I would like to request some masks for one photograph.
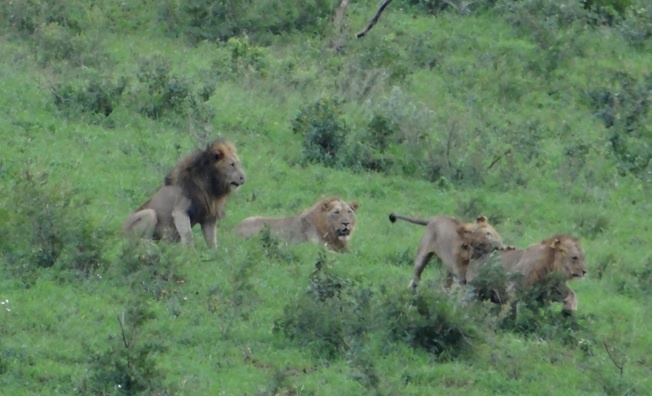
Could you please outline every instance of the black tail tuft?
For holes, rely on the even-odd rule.
[[[397,220],[396,215],[394,213],[390,213],[392,214],[389,214],[389,220],[393,223]]]

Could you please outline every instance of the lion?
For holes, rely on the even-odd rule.
[[[180,160],[164,179],[164,185],[157,190],[152,197],[127,218],[123,225],[124,231],[128,234],[150,239],[184,243],[192,246],[192,226],[200,224],[204,238],[210,249],[216,247],[216,229],[217,221],[225,216],[225,206],[231,193],[245,183],[245,174],[234,145],[221,137],[205,148],[187,155]]]
[[[521,274],[520,286],[532,286],[544,283],[546,276],[552,273],[559,273],[563,276],[564,282],[574,279],[583,278],[587,272],[585,261],[585,255],[578,239],[572,236],[561,234],[557,234],[538,243],[531,245],[525,249],[520,249],[500,252],[500,261],[505,272],[512,274]],[[572,312],[577,309],[578,302],[574,291],[564,283],[558,294],[552,296],[553,301],[558,301],[563,303],[562,311]],[[469,278],[473,278],[477,269],[483,264],[483,258],[470,264],[473,269],[469,269]],[[515,285],[510,285],[509,289],[513,290]]]
[[[236,226],[236,233],[244,237],[248,237],[259,232],[267,227],[274,233],[289,243],[297,243],[308,242],[323,245],[330,250],[339,252],[347,249],[348,243],[356,225],[356,211],[359,206],[358,201],[346,202],[337,197],[331,197],[318,202],[294,216],[277,218],[254,216],[246,218]]]
[[[408,286],[410,288],[416,288],[419,282],[423,271],[434,254],[443,262],[447,272],[447,279],[445,285],[447,289],[451,286],[454,278],[459,279],[460,283],[465,284],[468,265],[472,259],[478,259],[497,249],[510,249],[502,243],[501,237],[485,216],[478,216],[475,223],[464,223],[451,216],[438,216],[427,219],[418,219],[392,213],[388,216],[392,223],[399,219],[427,227],[418,247],[413,276]]]

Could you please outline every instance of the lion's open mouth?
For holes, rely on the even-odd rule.
[[[346,228],[342,229],[338,229],[336,232],[338,238],[343,239],[347,239],[350,235],[350,229]]]

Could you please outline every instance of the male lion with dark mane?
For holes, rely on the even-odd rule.
[[[558,273],[562,274],[564,281],[583,278],[587,272],[584,252],[577,238],[563,234],[558,234],[523,249],[500,252],[500,260],[504,270],[508,273],[517,273],[523,275],[520,286],[530,286],[542,284],[550,273]],[[565,284],[552,296],[553,301],[563,302],[563,311],[575,311],[577,307],[577,300],[575,292]],[[469,278],[473,278],[483,261],[483,259],[473,262],[469,271]]]
[[[225,215],[225,206],[231,192],[245,183],[245,175],[233,144],[224,139],[218,139],[205,148],[187,155],[180,160],[165,178],[165,185],[159,188],[152,197],[127,218],[123,226],[125,233],[151,239],[171,241],[192,245],[192,227],[199,223],[207,245],[211,248],[216,247],[216,223]]]
[[[247,237],[257,233],[267,227],[275,234],[290,243],[296,243],[309,242],[326,246],[329,250],[338,251],[346,250],[348,242],[355,228],[356,222],[355,212],[359,205],[357,201],[346,202],[336,197],[320,200],[311,207],[294,216],[277,218],[255,216],[247,218],[237,225],[236,231],[239,235]]]
[[[451,216],[438,216],[427,219],[420,219],[399,215],[392,213],[388,217],[392,223],[399,219],[420,225],[426,226],[426,230],[420,242],[414,262],[415,264],[413,276],[408,286],[415,289],[419,282],[423,271],[431,258],[435,255],[442,261],[447,271],[447,279],[445,283],[445,288],[450,288],[456,276],[462,284],[466,284],[466,272],[471,259],[479,259],[497,249],[509,249],[503,244],[500,236],[485,216],[478,216],[475,223],[464,223]]]

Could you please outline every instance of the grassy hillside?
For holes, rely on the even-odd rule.
[[[376,11],[376,1],[351,2],[338,28],[332,22],[338,1],[290,1],[281,8],[273,2],[171,1],[98,5],[88,0],[13,2],[0,12],[0,189],[0,360],[0,388],[3,394],[222,394],[226,395],[463,394],[647,394],[652,392],[650,293],[652,286],[651,160],[652,156],[652,8],[644,2],[591,2],[594,6],[542,0],[481,2],[461,10],[437,1],[392,3],[366,38],[354,39]],[[587,258],[588,276],[573,283],[580,309],[570,317],[561,316],[559,303],[535,308],[521,303],[514,318],[502,307],[474,299],[471,287],[442,291],[443,272],[437,263],[429,264],[416,297],[406,289],[422,227],[387,221],[392,211],[424,217],[448,213],[468,221],[486,214],[507,243],[522,248],[559,232],[579,236]],[[155,191],[176,159],[222,135],[237,145],[248,181],[229,201],[226,218],[218,224],[218,249],[208,250],[197,228],[195,249],[126,240],[120,231],[123,220]],[[359,201],[358,225],[347,253],[335,254],[313,245],[287,246],[269,234],[245,240],[233,234],[234,225],[251,214],[290,215],[332,194]]]

